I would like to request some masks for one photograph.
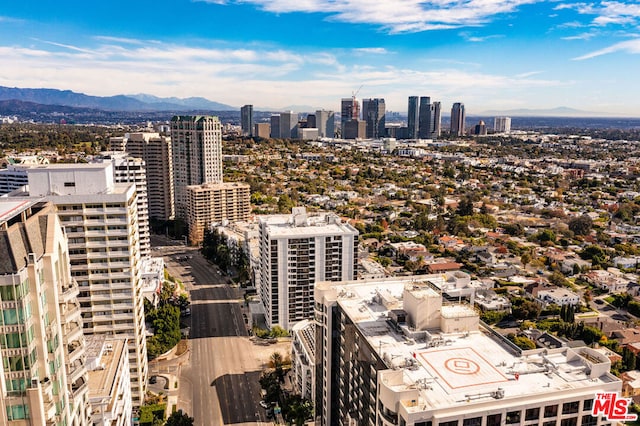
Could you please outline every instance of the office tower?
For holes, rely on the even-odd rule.
[[[189,227],[189,239],[191,244],[198,244],[202,242],[205,230],[209,229],[214,223],[232,222],[249,219],[250,209],[250,185],[245,183],[231,182],[190,186],[186,187],[188,204],[187,211],[187,223]]]
[[[144,133],[139,132],[127,134],[124,149],[133,157],[140,158],[145,162],[148,207],[149,217],[161,221],[173,220],[175,214],[174,205],[173,162],[171,146],[171,141],[169,137],[161,136],[157,133]]]
[[[147,179],[146,175],[145,164],[142,159],[128,156],[126,152],[112,152],[108,153],[103,153],[103,158],[99,161],[111,161],[113,165],[114,177],[114,182],[119,183],[134,183],[136,188],[137,198],[138,222],[138,227],[141,257],[149,257],[151,253],[148,202]]]
[[[450,131],[453,136],[461,136],[465,135],[465,109],[463,103],[454,103],[451,110],[451,122]]]
[[[363,99],[363,119],[366,123],[366,138],[378,139],[386,136],[385,127],[386,120],[385,119],[385,101],[381,98],[375,98],[371,99]]]
[[[509,117],[495,117],[494,120],[494,131],[497,133],[510,133],[511,127],[511,118]]]
[[[419,121],[418,138],[423,139],[429,139],[431,136],[431,106],[430,97],[420,97],[419,114]]]
[[[85,334],[108,334],[127,338],[129,343],[129,358],[133,404],[136,408],[142,404],[146,392],[147,358],[140,260],[140,248],[138,228],[137,199],[134,183],[119,184],[114,182],[113,164],[109,163],[92,163],[88,164],[57,164],[29,169],[29,195],[43,197],[53,203],[68,238],[71,275],[78,282],[80,308],[84,322],[83,329]]]
[[[364,139],[366,136],[366,122],[362,120],[350,120],[345,123],[345,127],[342,130],[342,139]]]
[[[331,138],[335,137],[335,115],[333,111],[318,110],[315,114],[316,120],[316,126],[318,129],[319,137]]]
[[[241,109],[241,128],[243,136],[253,136],[254,124],[253,109],[253,105],[244,105]]]
[[[296,138],[297,134],[298,114],[292,111],[280,113],[280,137],[284,139],[292,138]]]
[[[435,289],[433,282],[442,278],[436,275],[331,283],[318,283],[315,290],[316,353],[316,424],[327,426],[336,424],[421,426],[426,425],[582,425],[608,424],[602,416],[592,418],[591,411],[598,393],[622,391],[622,381],[610,372],[611,362],[605,354],[586,346],[523,350],[480,323],[478,313],[470,305],[443,303],[441,292]]]
[[[109,338],[104,335],[92,335],[87,338],[87,355],[86,364],[89,371],[89,402],[91,406],[91,425],[96,426],[123,426],[131,424],[132,414],[132,406],[128,356],[128,345],[126,339],[116,338]]]
[[[487,130],[485,122],[482,120],[480,120],[478,124],[474,127],[474,135],[481,136],[487,135]]]
[[[419,119],[419,98],[416,96],[410,96],[408,99],[408,115],[407,119],[408,137],[410,139],[418,139]]]
[[[281,118],[279,114],[275,114],[271,116],[270,120],[271,138],[281,138],[281,134],[280,127]]]
[[[315,114],[308,114],[306,118],[306,123],[307,121],[306,128],[317,128],[317,119]]]
[[[253,135],[260,138],[268,138],[270,137],[271,127],[270,123],[256,123],[254,127],[254,131]]]
[[[222,137],[221,124],[218,117],[208,116],[174,116],[171,121],[171,132],[174,178],[175,213],[177,217],[186,218],[186,198],[185,187],[191,185],[198,185],[206,183],[221,183],[223,179],[222,158]]]
[[[52,205],[39,199],[23,198],[5,198],[0,203],[0,309],[2,316],[0,331],[0,355],[2,359],[0,366],[0,425],[88,425],[90,413],[87,392],[87,371],[84,364],[85,346],[81,317],[77,299],[78,287],[70,275],[67,239]]]
[[[354,97],[344,98],[341,101],[341,128],[344,136],[344,130],[347,122],[359,119],[360,108],[358,100]]]
[[[329,213],[309,217],[303,207],[294,207],[291,215],[280,215],[264,216],[259,218],[260,238],[260,269],[259,292],[266,311],[267,325],[271,327],[278,325],[288,330],[294,323],[313,317],[313,292],[315,283],[321,281],[336,281],[354,279],[356,274],[358,231],[349,224],[341,222],[338,216]]]
[[[430,126],[431,134],[430,138],[435,140],[441,136],[441,102],[437,101],[432,103],[430,108],[431,112],[431,119]]]

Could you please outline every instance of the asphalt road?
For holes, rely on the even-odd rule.
[[[254,353],[254,347],[248,337],[241,310],[242,299],[237,289],[229,285],[225,276],[221,275],[217,268],[211,265],[194,249],[182,245],[155,249],[153,256],[163,255],[171,274],[182,279],[190,293],[191,303],[190,329],[191,359],[190,365],[183,366],[180,378],[180,402],[191,407],[185,407],[197,425],[219,425],[267,423],[266,411],[258,405],[261,398],[258,380],[261,373],[261,364]],[[176,260],[186,255],[188,260]]]

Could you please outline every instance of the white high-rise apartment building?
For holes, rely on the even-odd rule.
[[[174,116],[171,121],[171,133],[174,179],[175,213],[177,217],[186,218],[187,210],[186,187],[192,185],[199,185],[207,183],[222,183],[223,179],[222,156],[222,135],[221,124],[218,117],[208,116]]]
[[[142,159],[145,163],[149,217],[155,219],[164,221],[173,219],[175,214],[174,209],[173,161],[170,137],[162,136],[158,133],[148,132],[128,133],[120,145],[121,150],[126,150],[131,156]],[[118,145],[119,138],[111,138],[112,150],[117,150],[113,147]]]
[[[103,157],[100,161],[111,161],[113,165],[114,179],[115,183],[134,183],[136,187],[138,216],[138,227],[140,243],[140,252],[142,257],[149,257],[151,253],[149,220],[148,205],[148,198],[146,168],[145,162],[140,158],[134,158],[121,151],[119,152],[108,152],[102,153]]]
[[[440,275],[433,275],[335,283],[317,283],[315,294],[316,342],[316,395],[315,408],[319,425],[351,424],[421,426],[579,425],[583,426],[612,424],[601,416],[590,415],[598,393],[622,391],[622,381],[610,372],[611,362],[603,353],[588,347],[564,347],[522,350],[505,338],[480,324],[477,312],[468,305],[443,303],[442,294],[432,281],[440,279]]]
[[[28,184],[27,168],[31,166],[7,164],[7,168],[0,170],[0,195],[7,194],[19,188]]]
[[[38,425],[47,426],[70,425],[84,426],[89,424],[90,415],[88,399],[87,372],[85,365],[85,343],[82,327],[81,312],[77,301],[78,287],[70,272],[67,239],[52,205],[39,199],[23,198],[19,199],[7,198],[0,201],[0,358],[0,424],[9,426]]]
[[[78,283],[80,308],[82,313],[85,334],[98,334],[119,335],[129,340],[129,358],[133,404],[136,408],[142,404],[146,392],[147,366],[143,298],[142,293],[140,246],[138,227],[137,198],[134,183],[114,183],[113,165],[109,163],[94,163],[90,164],[58,164],[29,169],[29,195],[43,197],[52,202],[65,229],[68,240],[71,274]]]
[[[494,131],[497,133],[510,133],[511,129],[511,118],[509,117],[495,117],[494,120]]]
[[[329,213],[316,216],[308,216],[304,208],[294,207],[291,215],[279,215],[263,216],[259,218],[260,242],[260,262],[259,293],[265,307],[267,325],[272,326],[278,325],[288,330],[294,323],[313,317],[313,295],[315,283],[322,281],[338,281],[355,279],[357,257],[358,231],[347,223],[342,223],[338,216]]]

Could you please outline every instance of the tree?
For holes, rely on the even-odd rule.
[[[189,416],[185,413],[183,413],[181,409],[172,413],[166,421],[165,426],[190,426],[194,425],[194,418]]]
[[[568,224],[568,228],[576,235],[587,235],[591,232],[593,225],[593,220],[587,215],[585,214],[581,216],[570,220]]]

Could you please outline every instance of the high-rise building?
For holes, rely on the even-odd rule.
[[[292,138],[296,138],[297,134],[298,114],[292,111],[280,113],[280,137],[284,139]]]
[[[29,169],[29,195],[43,197],[52,202],[68,237],[69,259],[71,266],[71,276],[78,282],[80,309],[83,320],[83,330],[85,334],[101,334],[116,335],[127,338],[129,343],[129,359],[133,404],[137,408],[143,403],[146,391],[147,367],[146,334],[142,291],[140,246],[138,228],[137,197],[134,183],[115,183],[112,163],[91,163],[87,164],[57,164]]]
[[[198,244],[202,242],[205,230],[210,228],[214,223],[233,222],[249,219],[250,209],[250,185],[245,183],[230,182],[215,184],[206,184],[186,187],[188,204],[187,213],[187,222],[189,229],[189,239],[191,244]]]
[[[124,149],[133,157],[141,158],[145,162],[148,207],[149,217],[160,221],[173,220],[175,213],[174,204],[173,163],[170,137],[161,136],[157,133],[144,133],[139,132],[127,134]]]
[[[441,102],[437,101],[431,104],[431,117],[430,126],[431,134],[430,138],[435,140],[441,136]]]
[[[269,138],[271,135],[271,127],[270,123],[256,123],[254,127],[254,131],[253,136],[255,136],[261,138]]]
[[[0,169],[0,196],[7,194],[19,188],[28,184],[27,169],[32,166],[28,165],[16,165],[8,164],[6,169]]]
[[[366,121],[360,120],[350,120],[345,123],[345,126],[342,130],[342,139],[364,139],[366,136]]]
[[[294,323],[313,317],[313,294],[315,283],[321,281],[337,281],[355,278],[357,257],[358,231],[347,223],[342,223],[339,217],[333,214],[324,214],[317,216],[308,216],[303,207],[294,207],[291,215],[264,216],[259,219],[260,235],[260,269],[259,292],[265,308],[267,325],[271,327],[278,325],[288,330]]]
[[[363,114],[363,120],[366,121],[366,138],[379,139],[386,136],[385,127],[386,122],[385,117],[386,108],[385,107],[385,100],[381,98],[374,98],[372,99],[363,99],[363,106],[362,110]]]
[[[474,128],[473,134],[478,136],[482,136],[487,135],[487,128],[485,122],[481,119],[479,122]]]
[[[344,130],[347,122],[354,120],[358,120],[360,117],[360,106],[358,101],[354,96],[349,98],[343,98],[341,101],[341,130],[344,138]]]
[[[430,97],[420,97],[419,114],[419,122],[418,137],[421,139],[427,139],[431,138],[431,108],[431,104]]]
[[[0,424],[9,426],[36,425],[88,425],[90,417],[85,359],[85,346],[80,308],[77,301],[78,287],[70,272],[67,239],[52,205],[41,200],[21,197],[3,199],[0,203],[0,303],[2,318],[0,329],[0,358]]]
[[[407,119],[408,137],[410,139],[418,139],[419,119],[419,96],[410,96],[408,99],[408,115]]]
[[[316,423],[325,426],[338,424],[423,426],[428,425],[575,425],[598,425],[611,424],[601,415],[595,418],[591,414],[598,394],[622,391],[622,381],[610,372],[611,362],[605,354],[587,346],[523,350],[480,323],[477,311],[469,305],[444,303],[442,294],[432,282],[443,279],[438,275],[317,284],[315,290],[316,337],[314,347],[316,358]]]
[[[463,103],[458,102],[453,104],[451,111],[451,120],[450,131],[453,136],[461,136],[465,135],[465,108]]]
[[[182,218],[186,217],[186,186],[208,183],[221,183],[223,179],[222,158],[222,135],[221,124],[217,116],[174,116],[171,121],[171,133],[174,179],[174,191],[176,216]]]
[[[511,118],[509,117],[495,117],[494,120],[494,132],[499,133],[510,133],[511,127]]]
[[[306,118],[306,128],[317,128],[317,119],[315,114],[308,114]]]
[[[318,129],[319,137],[333,138],[335,135],[335,115],[333,111],[318,110],[315,114],[316,120],[316,126]]]
[[[281,119],[280,114],[273,114],[275,115],[271,115],[270,122],[270,127],[271,131],[270,134],[271,138],[281,138],[281,133],[280,125]]]
[[[150,234],[148,206],[148,200],[147,181],[145,164],[142,159],[128,156],[126,152],[105,152],[99,162],[111,161],[113,165],[114,177],[114,182],[119,183],[134,183],[136,188],[137,198],[138,222],[138,226],[140,245],[140,252],[142,257],[149,257],[151,253]]]
[[[253,105],[244,105],[241,109],[241,128],[243,136],[253,136],[254,124]]]

